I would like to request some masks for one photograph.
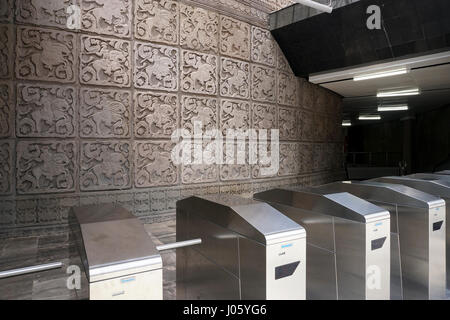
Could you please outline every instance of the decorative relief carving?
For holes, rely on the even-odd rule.
[[[259,160],[263,158],[260,158],[259,150],[255,150],[253,151],[258,153],[254,153],[253,158],[258,159],[258,163],[254,164],[251,169],[252,171],[252,177],[255,179],[262,178],[266,178],[273,177],[277,175],[277,172],[272,175],[262,175],[261,172],[263,168],[268,169],[271,167],[271,163],[265,164],[261,164]],[[264,156],[270,159],[272,157],[271,154],[272,150],[271,147],[272,147],[271,143],[267,143],[266,154]],[[281,148],[281,144],[280,142],[280,146]]]
[[[278,175],[281,176],[300,174],[299,148],[299,144],[295,143],[280,143],[280,165]]]
[[[304,174],[307,173],[312,172],[312,163],[313,161],[312,146],[311,144],[303,143],[305,144],[300,144],[300,160],[299,158],[300,164],[300,173]]]
[[[13,117],[13,109],[14,111],[13,102],[13,91],[11,85],[8,83],[4,83],[0,82],[0,138],[8,137],[12,135]]]
[[[218,129],[218,100],[214,98],[210,98],[194,96],[182,96],[182,109],[181,113],[182,125],[181,123],[182,128],[187,129],[192,136],[194,133],[194,122],[201,122],[202,124],[203,131],[215,129]]]
[[[276,44],[277,50],[276,48],[277,56],[277,66],[278,70],[279,70],[286,73],[292,74],[292,70],[291,69],[288,61],[280,48]]]
[[[252,65],[252,84],[251,82],[252,90],[252,99],[259,101],[276,102],[276,73],[274,69],[264,67],[257,65]]]
[[[208,94],[213,95],[217,95],[218,79],[218,60],[217,56],[184,50],[182,52],[181,80],[181,89],[186,92]]]
[[[245,99],[249,98],[250,94],[250,67],[249,63],[244,62],[228,58],[223,57],[221,58],[220,81],[220,93],[222,96],[240,98]]]
[[[100,89],[83,87],[80,91],[80,136],[88,138],[110,138],[114,137],[121,138],[125,138],[130,137],[130,113],[132,100],[130,92],[121,90]]]
[[[143,142],[135,141],[134,155],[135,185],[136,187],[141,188],[168,185],[174,185],[178,183],[178,170],[171,160],[171,153],[174,147],[174,143],[167,141],[147,141]]]
[[[13,183],[13,177],[14,165],[13,167],[14,144],[12,140],[0,140],[0,195],[6,195],[12,193]]]
[[[83,191],[98,190],[123,189],[131,187],[130,178],[130,174],[131,170],[130,165],[130,145],[128,142],[108,141],[103,142],[99,141],[97,142],[83,142],[81,147],[80,160],[81,167],[80,170],[80,188]]]
[[[17,87],[16,128],[16,133],[18,137],[75,137],[77,127],[76,114],[75,116],[77,105],[76,92],[75,88],[55,85],[45,85],[19,84]]]
[[[252,108],[252,128],[269,130],[272,129],[278,129],[277,114],[277,109],[275,105],[268,105],[260,103],[253,103]]]
[[[135,42],[135,63],[134,86],[137,88],[152,89],[174,91],[178,91],[178,70],[179,66],[178,53],[178,49],[176,48],[147,43]]]
[[[47,141],[43,140],[38,142],[24,141],[20,141],[17,146],[17,191],[22,194],[45,193],[51,193],[71,191],[75,191],[76,164],[76,143],[72,141]]]
[[[163,0],[137,0],[135,4],[135,37],[141,39],[154,42],[160,42],[170,44],[178,44],[179,5],[177,1]]]
[[[207,183],[214,182],[218,181],[218,172],[219,174],[218,165],[213,164],[211,165],[203,164],[193,164],[189,165],[182,165],[182,184]]]
[[[16,219],[16,208],[15,201],[13,200],[0,200],[0,226],[9,226],[14,224]]]
[[[13,15],[13,8],[14,0],[2,0],[0,3],[0,21],[4,21],[8,22],[12,21]]]
[[[227,55],[233,57],[249,60],[250,56],[250,25],[241,21],[225,16],[220,16],[221,21],[220,34],[220,50],[221,54]]]
[[[223,135],[226,135],[228,129],[243,130],[248,130],[250,127],[250,103],[246,101],[232,100],[227,100],[223,99],[221,102],[220,118],[221,128]]]
[[[294,140],[298,139],[299,135],[299,130],[301,130],[298,124],[297,110],[293,108],[279,107],[279,116],[278,120],[280,131],[280,140]]]
[[[289,75],[284,73],[278,72],[278,103],[283,105],[296,106],[297,104],[297,78],[293,75]]]
[[[16,18],[18,22],[35,24],[39,26],[51,26],[55,27],[66,28],[67,20],[69,15],[66,11],[67,8],[72,5],[78,5],[80,1],[72,0],[16,0]]]
[[[301,111],[299,117],[301,120],[301,128],[302,132],[301,133],[302,140],[306,141],[310,141],[314,140],[315,134],[314,119],[314,115],[312,112],[306,111]]]
[[[22,27],[18,27],[17,32],[16,63],[16,74],[17,78],[31,80],[54,81],[69,83],[74,82],[76,74],[75,45],[75,34],[65,32],[34,28]]]
[[[213,12],[201,8],[189,6],[180,3],[180,45],[185,48],[210,53],[218,54],[218,41],[219,15]]]
[[[302,90],[301,90],[303,100],[302,107],[306,109],[314,110],[314,85],[307,81],[302,81]]]
[[[140,138],[169,138],[174,130],[178,129],[178,96],[175,94],[168,94],[144,92],[135,93],[135,104],[134,121],[135,137]]]
[[[112,35],[122,37],[130,37],[131,21],[131,12],[132,0],[82,0],[82,28],[87,31],[103,34]]]
[[[14,42],[13,29],[13,25],[0,25],[0,67],[1,65],[0,72],[0,78],[11,78],[12,76],[13,63],[14,59],[13,54],[14,56],[13,47]]]
[[[227,159],[227,156],[231,157],[235,163],[231,164],[224,164],[220,166],[220,179],[223,181],[244,180],[250,178],[250,166],[248,162],[248,153],[245,151],[248,150],[248,143],[236,143],[234,146],[234,150],[232,154],[229,150],[228,151],[225,144],[223,148],[224,159]],[[237,156],[238,151],[246,155],[246,164],[236,164]]]
[[[276,51],[275,42],[272,38],[270,31],[260,28],[252,26],[251,56],[252,61],[270,66],[275,66],[276,60]]]
[[[82,35],[81,40],[80,65],[80,82],[84,84],[105,85],[124,87],[130,87],[130,72],[131,68],[130,55],[130,42],[127,41]]]

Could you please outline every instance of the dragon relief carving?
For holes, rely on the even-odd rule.
[[[182,109],[181,113],[182,121],[182,127],[187,130],[192,136],[194,133],[194,122],[201,122],[204,131],[218,128],[218,103],[217,99],[211,98],[198,97],[190,96],[182,96]]]
[[[259,101],[276,102],[276,74],[274,69],[264,67],[256,65],[252,65],[252,85],[251,83],[252,91],[252,99]]]
[[[276,58],[276,49],[274,40],[272,38],[270,31],[256,27],[252,26],[252,42],[251,55],[252,61],[270,66],[275,66]]]
[[[213,95],[217,94],[217,82],[218,78],[217,74],[218,70],[218,61],[216,56],[188,51],[182,50],[181,86],[182,90],[186,92],[209,94]]]
[[[296,106],[297,102],[297,78],[293,75],[289,75],[282,73],[278,73],[278,103],[291,106]]]
[[[171,154],[174,144],[167,141],[147,141],[145,142],[135,141],[134,155],[135,165],[134,163],[135,177],[135,186],[138,188],[142,188],[177,184],[178,180],[178,168],[172,163]]]
[[[134,82],[136,87],[148,89],[162,89],[170,91],[178,91],[178,49],[170,47],[143,43],[135,43],[135,71]]]
[[[18,98],[16,114],[16,134],[20,137],[74,137],[76,128],[75,117],[76,92],[74,88],[70,87],[52,86],[39,86],[19,84],[17,92]]]
[[[92,31],[96,33],[127,37],[130,37],[131,19],[131,0],[82,0],[82,26],[84,30]]]
[[[118,90],[81,88],[80,92],[80,137],[89,137],[108,138],[112,137],[125,138],[130,136],[130,120],[131,94],[127,91]]]
[[[13,113],[12,92],[12,87],[7,83],[0,83],[0,138],[9,137],[12,133],[12,117]]]
[[[220,179],[223,181],[244,180],[250,178],[250,166],[248,162],[248,158],[247,154],[248,144],[244,142],[242,143],[235,143],[233,147],[233,152],[227,149],[226,143],[223,148],[224,160],[231,158],[234,163],[230,164],[227,163],[220,165]],[[241,153],[245,155],[245,164],[237,163],[238,157],[238,153]]]
[[[178,44],[178,40],[179,6],[177,1],[163,0],[137,0],[135,6],[135,36],[140,39],[149,41],[160,42],[170,44]]]
[[[72,0],[17,0],[16,17],[17,21],[28,23],[32,23],[40,26],[45,25],[66,28],[67,19],[69,15],[66,11],[67,8],[72,5],[78,5],[78,1]]]
[[[252,127],[259,129],[266,129],[264,130],[276,129],[278,128],[277,123],[277,109],[275,105],[267,105],[259,103],[254,103],[252,107]]]
[[[298,138],[298,124],[297,122],[298,118],[297,114],[297,110],[292,108],[279,107],[279,117],[280,139],[285,140],[294,140]]]
[[[75,52],[75,35],[70,33],[30,28],[18,27],[18,33],[16,55],[16,74],[19,79],[67,82],[75,82],[75,66],[76,64],[74,56]]]
[[[97,190],[122,189],[130,187],[130,146],[128,142],[85,142],[82,144],[81,155],[80,186],[81,190]]]
[[[20,194],[27,194],[53,192],[63,192],[75,190],[74,178],[75,172],[76,146],[75,142],[63,141],[65,142],[45,141],[33,142],[23,141],[19,141],[17,148],[17,189]]]
[[[220,51],[222,54],[243,59],[249,60],[250,56],[250,25],[241,21],[225,16],[221,16],[220,43]]]
[[[178,96],[174,94],[142,93],[136,93],[135,98],[135,135],[139,138],[166,138],[170,137],[172,133],[178,126]]]
[[[210,53],[218,54],[218,37],[219,15],[213,12],[200,8],[196,8],[182,4],[180,4],[180,45],[185,48]]]
[[[222,100],[221,107],[220,115],[222,134],[226,135],[228,129],[242,130],[246,130],[250,128],[250,103],[245,101],[229,100]]]
[[[223,96],[233,97],[247,99],[250,95],[250,67],[249,63],[222,57],[221,59],[220,82],[220,94]]]
[[[105,38],[86,36],[81,36],[80,80],[84,84],[107,85],[125,87],[130,86],[130,42],[121,40],[105,39]]]

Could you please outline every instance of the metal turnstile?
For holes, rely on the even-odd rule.
[[[434,180],[443,180],[450,181],[450,177],[449,175],[433,173],[417,173],[415,174],[407,175],[407,177],[433,181]]]
[[[153,299],[157,300],[162,299],[163,292],[162,281],[162,260],[150,237],[146,232],[142,223],[128,211],[123,208],[109,205],[75,207],[71,209],[69,220],[71,229],[70,236],[77,245],[78,254],[71,257],[72,263],[77,265],[84,270],[86,276],[81,283],[89,286],[89,300],[127,299],[140,300]]]
[[[312,189],[322,192],[349,192],[389,211],[391,219],[391,299],[440,299],[445,298],[446,274],[445,241],[445,218],[445,201],[437,197],[403,185],[366,181],[364,182],[339,182],[317,187]]]
[[[193,196],[177,202],[177,222],[176,229],[177,241],[201,237],[202,243],[196,246],[178,249],[176,262],[177,282],[177,299],[305,299],[306,235],[305,229],[267,204],[226,194],[203,196]]]
[[[444,171],[435,172],[435,174],[444,175],[450,175],[450,170],[442,170]]]
[[[416,178],[408,177],[398,177],[395,176],[391,177],[386,177],[374,179],[373,181],[388,183],[400,184],[411,187],[418,190],[440,197],[446,202],[446,270],[447,288],[450,288],[450,220],[450,181],[440,180],[424,180]]]
[[[318,194],[304,191],[294,188],[287,189],[275,189],[255,194],[254,199],[267,202],[287,216],[301,225],[307,230],[307,299],[389,299],[390,295],[390,221],[389,212],[368,202],[358,198],[348,193],[326,194]]]

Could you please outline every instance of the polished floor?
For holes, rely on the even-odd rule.
[[[68,276],[65,271],[70,264],[69,255],[76,249],[69,241],[67,234],[0,240],[0,271],[59,261],[63,263],[62,268],[8,278],[0,279],[0,299],[31,299],[35,300],[48,299],[60,300],[69,299],[87,299],[88,295],[83,284],[81,290],[68,290],[66,283]],[[175,299],[176,295],[175,250],[170,250],[162,253],[163,265],[163,271],[164,299]],[[175,242],[175,221],[168,221],[144,226],[150,234],[156,245]]]

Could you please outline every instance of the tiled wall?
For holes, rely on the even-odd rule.
[[[340,98],[293,75],[283,55],[267,30],[268,13],[281,5],[273,0],[218,0],[174,1],[160,0],[1,0],[0,8],[0,236],[19,230],[29,232],[62,225],[66,221],[68,210],[72,205],[115,202],[122,204],[147,221],[172,219],[176,200],[194,193],[232,192],[249,196],[254,192],[276,186],[294,184],[315,184],[341,178],[341,103]],[[192,130],[193,120],[202,119],[205,126],[224,130],[228,128],[280,128],[280,170],[275,177],[261,177],[259,165],[201,165],[175,166],[169,157],[173,146],[170,137],[174,129],[181,127]],[[81,7],[81,31],[71,30],[66,27],[67,16],[65,8],[73,2]]]

